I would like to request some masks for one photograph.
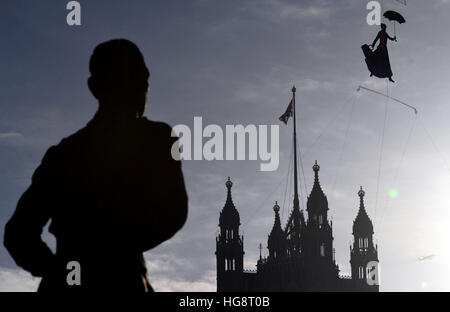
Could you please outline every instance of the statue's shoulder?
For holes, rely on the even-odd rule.
[[[150,120],[145,117],[143,117],[139,119],[140,126],[141,126],[143,131],[148,135],[153,137],[166,138],[171,138],[172,136],[172,127],[166,123],[158,121],[154,121]]]

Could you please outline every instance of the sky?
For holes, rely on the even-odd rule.
[[[290,102],[292,84],[297,86],[297,124],[301,157],[301,207],[305,205],[313,180],[312,166],[316,159],[320,166],[320,183],[328,199],[332,219],[336,260],[343,274],[350,274],[349,264],[352,224],[359,207],[358,189],[363,185],[367,212],[373,221],[381,268],[381,291],[450,291],[450,197],[450,144],[448,140],[450,107],[447,102],[450,96],[450,44],[447,31],[450,27],[450,0],[408,0],[405,6],[393,0],[382,0],[383,11],[390,9],[400,11],[408,21],[396,27],[397,42],[388,43],[395,84],[369,77],[360,45],[373,42],[379,27],[366,24],[366,0],[307,0],[151,1],[81,0],[81,26],[67,26],[66,1],[46,1],[0,0],[0,163],[0,236],[21,195],[29,185],[31,176],[48,148],[84,126],[97,110],[97,104],[87,87],[89,57],[97,44],[113,38],[127,38],[138,45],[151,72],[148,106],[145,116],[172,125],[184,124],[193,127],[194,116],[201,116],[204,124],[280,125],[280,164],[277,171],[261,172],[259,161],[182,161],[190,208],[188,222],[174,238],[146,253],[150,281],[156,291],[215,291],[215,239],[219,215],[226,198],[225,180],[231,176],[233,200],[241,216],[241,231],[245,236],[245,269],[253,269],[259,254],[258,243],[265,245],[274,220],[273,205],[278,200],[284,224],[292,205],[291,157],[292,121],[286,126],[277,120]],[[35,291],[40,280],[16,266],[4,247],[0,245],[0,291]],[[358,84],[385,93],[418,108],[418,114],[394,101],[364,91],[356,92]],[[56,241],[46,230],[43,237],[53,249]],[[419,256],[436,255],[430,260],[418,261]],[[399,192],[396,198],[389,197],[390,189]],[[388,33],[393,34],[393,24],[387,21]]]

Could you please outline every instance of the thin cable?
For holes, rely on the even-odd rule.
[[[289,203],[293,202],[293,197],[292,199],[289,190],[291,190],[293,187],[293,176],[294,175],[290,174],[292,170],[293,157],[291,160],[291,167],[289,171],[288,178],[287,190],[285,198],[286,201],[287,199],[287,205],[286,203],[287,209],[286,207],[285,212],[283,215],[283,220],[286,220],[285,215],[288,215],[289,211]]]
[[[440,156],[448,172],[450,170],[446,159],[441,151],[436,144],[433,138],[428,130],[422,120],[419,120],[422,127],[424,131],[428,137],[433,146],[436,151]]]
[[[355,91],[353,91],[351,96],[345,101],[343,105],[339,107],[339,109],[333,116],[326,124],[326,126],[322,129],[321,133],[317,136],[313,143],[309,145],[305,152],[303,156],[305,157],[320,140],[322,137],[341,115],[345,110],[347,106],[347,104],[351,103],[352,98],[357,96]]]
[[[301,154],[301,150],[299,146],[299,151],[298,155],[300,162],[300,167],[302,172],[303,180],[304,183],[303,183],[305,191],[305,197],[307,193],[307,186],[305,176],[305,172],[303,167],[303,163]],[[303,197],[301,193],[301,200],[303,208],[305,209],[304,196]]]
[[[375,201],[374,216],[374,220],[376,220],[377,214],[377,209],[379,193],[380,180],[381,176],[382,159],[384,146],[384,142],[386,125],[388,112],[388,104],[389,98],[390,97],[388,97],[385,104],[385,109],[383,125],[381,142],[378,166],[377,183]],[[389,96],[389,83],[387,80],[387,95]]]
[[[357,98],[356,95],[352,104],[350,114],[344,136],[344,138],[339,155],[338,162],[337,171],[336,169],[336,174],[332,187],[332,193],[334,197],[335,195],[335,189],[337,182],[338,179],[340,175],[341,167],[343,159],[343,155],[347,145],[348,138],[352,123],[354,112],[354,111]]]
[[[254,215],[263,207],[265,207],[265,204],[266,202],[269,198],[271,196],[277,191],[283,182],[284,181],[284,177],[283,177],[274,190],[265,197],[264,198],[261,202],[254,210],[250,215],[250,217]],[[244,227],[250,223],[253,219],[250,219],[250,218],[241,226]],[[288,174],[290,168],[288,166]],[[292,139],[291,141],[293,141]]]
[[[283,182],[284,179],[281,179],[280,183],[277,186],[273,191],[266,196],[254,210],[250,215],[250,217],[254,215],[263,207],[265,207],[265,205],[270,196],[272,196],[279,188]],[[254,220],[249,218],[243,225],[242,223],[242,227],[244,227]]]
[[[290,179],[289,179],[291,175],[290,174],[292,161],[293,155],[292,151],[293,149],[293,140],[291,140],[290,158],[289,160],[288,169],[286,177],[286,183],[285,190],[283,198],[282,213],[282,220],[284,220],[285,211],[286,211],[285,207],[287,190],[289,189],[290,183],[289,184]]]
[[[416,115],[411,125],[410,129],[408,133],[407,139],[403,148],[403,150],[397,167],[395,171],[392,185],[395,186],[398,180],[399,173],[400,169],[403,164],[410,142],[412,135],[413,132],[415,128],[417,120],[417,115]],[[387,200],[386,204],[383,208],[381,215],[379,224],[380,228],[377,232],[382,233],[383,224],[385,213],[389,208],[391,201],[391,197],[388,197]],[[376,220],[374,220],[374,226],[376,226]]]

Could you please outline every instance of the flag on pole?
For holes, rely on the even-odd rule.
[[[293,115],[293,99],[292,99],[289,104],[285,112],[282,116],[278,117],[280,118],[278,119],[286,124],[288,123],[289,117],[292,117]]]

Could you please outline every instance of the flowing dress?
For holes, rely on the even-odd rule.
[[[379,38],[380,42],[378,46],[375,51],[372,51],[368,45],[366,44],[361,47],[365,56],[365,60],[368,68],[371,74],[379,78],[389,78],[393,76],[391,68],[387,46],[387,40],[389,37],[387,33],[382,30],[378,34],[374,42],[375,43]]]

